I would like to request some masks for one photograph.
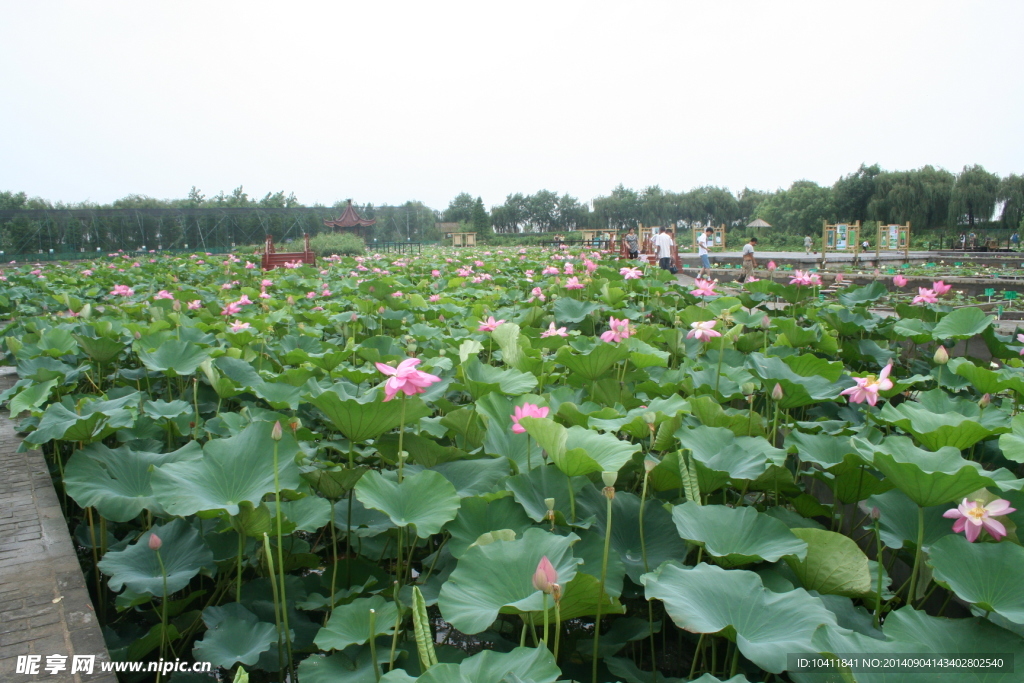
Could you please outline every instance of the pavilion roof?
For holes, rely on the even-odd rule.
[[[324,225],[328,227],[344,228],[361,227],[366,227],[374,225],[377,219],[365,219],[361,218],[352,206],[352,201],[348,199],[348,204],[339,218],[333,221],[324,219]]]

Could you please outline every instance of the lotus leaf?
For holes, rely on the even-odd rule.
[[[988,543],[970,543],[961,535],[948,535],[933,543],[928,552],[928,562],[932,566],[934,579],[953,590],[961,600],[975,604],[981,609],[999,614],[1013,623],[1024,624],[1024,589],[1021,585],[1020,570],[1024,563],[1024,548],[1011,542]]]
[[[806,543],[806,557],[786,557],[785,561],[797,576],[804,588],[823,594],[853,597],[861,597],[873,591],[867,557],[852,539],[839,533],[813,528],[796,528],[791,532]]]
[[[721,566],[734,567],[760,561],[774,562],[789,554],[802,559],[808,553],[808,545],[783,523],[750,507],[731,508],[723,505],[702,505],[689,501],[675,507],[672,512],[672,517],[680,537],[702,546]]]
[[[456,517],[460,504],[460,500],[454,486],[438,472],[426,470],[406,476],[400,483],[387,479],[374,469],[364,475],[355,486],[354,492],[356,497],[364,506],[385,512],[397,527],[414,525],[416,533],[420,538],[426,538],[440,531],[443,525]]]
[[[163,526],[153,527],[139,538],[137,542],[122,550],[110,550],[98,564],[99,569],[109,576],[109,587],[117,593],[124,587],[136,593],[163,596],[164,586],[164,575],[155,552],[148,547],[149,538],[155,532],[162,542],[161,554],[166,572],[166,587],[168,594],[181,590],[201,571],[214,572],[213,554],[198,532],[184,520],[176,519]]]

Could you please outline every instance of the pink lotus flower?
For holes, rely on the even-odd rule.
[[[397,298],[395,299],[401,298],[405,295],[400,291],[396,291],[391,294],[392,299],[393,298]]]
[[[591,274],[597,270],[598,265],[589,259],[585,259],[584,263],[587,274]]]
[[[575,274],[574,273],[574,268],[573,264],[567,262],[564,266],[564,274],[569,275]]]
[[[264,290],[261,290],[261,293],[259,294],[259,298],[264,299],[270,299],[271,295]]]
[[[616,343],[621,342],[632,335],[634,331],[630,329],[628,319],[623,319],[619,320],[610,316],[609,325],[611,329],[601,334],[600,337],[603,342]]]
[[[714,290],[715,282],[709,280],[697,279],[695,281],[696,289],[691,290],[691,294],[702,297],[707,296],[714,296],[718,294]]]
[[[197,310],[202,308],[202,301],[197,299],[190,301],[187,305],[188,310]]]
[[[385,402],[392,400],[400,391],[409,397],[422,392],[432,384],[440,381],[440,377],[414,369],[421,361],[417,358],[410,358],[400,363],[396,369],[377,361],[376,366],[378,370],[389,377],[385,384]]]
[[[247,261],[246,260],[245,269],[255,269],[255,264],[251,262]]]
[[[234,315],[239,314],[242,310],[241,306],[235,302],[229,302],[222,310],[220,314],[223,316]]]
[[[1024,344],[1024,334],[1018,334],[1017,339],[1018,342]],[[1023,347],[1020,351],[1020,355],[1024,355],[1024,349]]]
[[[935,290],[919,287],[919,295],[913,298],[912,304],[926,304],[937,303],[938,299]]]
[[[429,299],[428,299],[430,303],[435,303],[439,301],[441,297],[437,294],[433,294],[435,295],[430,295]]]
[[[942,280],[933,282],[932,290],[935,292],[936,296],[941,296],[945,294],[951,290],[952,286],[945,284]]]
[[[978,501],[969,501],[965,497],[961,504],[956,508],[947,511],[942,515],[946,518],[957,519],[952,528],[954,533],[964,532],[968,541],[973,543],[979,536],[983,528],[997,541],[1007,534],[1005,526],[991,517],[1005,515],[1017,510],[1011,507],[1009,501],[1002,499],[997,499],[984,506]]]
[[[543,556],[539,563],[535,572],[532,578],[532,582],[535,589],[550,595],[554,593],[558,586],[558,577],[557,572],[547,556]]]
[[[161,290],[154,296],[154,300],[167,299],[174,299],[174,297],[171,293],[166,290]]]
[[[558,267],[550,266],[543,269],[541,275],[556,275],[560,274]]]
[[[699,341],[708,341],[713,338],[722,336],[721,333],[714,329],[716,323],[713,319],[708,321],[699,321],[691,323],[691,329],[686,336],[688,338],[695,338]]]
[[[511,417],[513,424],[511,430],[515,433],[525,433],[526,429],[519,422],[520,419],[525,417],[536,418],[544,418],[548,416],[549,412],[549,408],[529,403],[525,403],[521,406],[516,406]]]
[[[270,287],[274,284],[272,280],[268,279],[263,279],[260,284],[262,288]]]
[[[312,291],[308,291],[310,292],[307,292],[306,297],[308,299],[314,299],[316,296],[316,292]]]
[[[897,287],[901,288],[905,286],[908,282],[907,278],[902,275],[897,274],[893,278],[893,284]]]
[[[877,378],[873,375],[863,378],[853,378],[857,385],[842,391],[840,395],[847,395],[850,403],[859,403],[866,402],[873,406],[877,404],[879,391],[886,391],[893,388],[893,382],[888,378],[892,368],[891,362],[881,372]]]
[[[431,271],[431,276],[437,278],[435,277],[440,277],[441,273],[439,270],[435,269]]]
[[[842,273],[837,273],[835,277],[835,283],[842,283],[844,279],[844,277]]]
[[[249,328],[250,324],[247,322],[241,322],[237,321],[232,323],[230,327],[231,331],[237,333]]]
[[[547,299],[540,287],[534,287],[531,291],[531,297],[534,297],[538,299],[543,302]]]
[[[584,289],[584,284],[580,283],[578,277],[575,276],[568,279],[565,285],[566,289],[572,290],[577,289]]]
[[[500,325],[506,322],[504,319],[496,320],[492,315],[486,321],[482,321],[477,329],[478,332],[493,332]]]
[[[247,295],[243,294],[237,302],[241,306],[254,304],[254,302],[249,299]]]
[[[109,294],[116,296],[121,296],[128,297],[134,295],[134,290],[126,285],[115,285]]]
[[[556,328],[554,322],[551,322],[547,331],[541,333],[540,337],[545,338],[553,336],[567,337],[568,335],[566,327]]]
[[[775,271],[777,268],[777,266],[774,261],[769,261],[767,265],[767,270],[771,272]]]
[[[642,276],[642,272],[639,268],[633,267],[623,267],[619,271],[623,278],[627,280],[632,279],[640,279]]]

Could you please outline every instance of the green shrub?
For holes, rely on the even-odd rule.
[[[321,233],[310,238],[310,248],[317,255],[322,257],[336,254],[343,255],[360,255],[365,253],[366,248],[363,239],[351,233]],[[282,252],[298,252],[304,250],[304,242],[301,238],[277,246],[276,250]]]

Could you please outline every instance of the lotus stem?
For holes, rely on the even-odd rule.
[[[168,596],[167,583],[167,574],[163,560],[159,548],[155,552],[161,571],[163,587],[162,603],[161,608],[161,626],[162,624],[161,635],[160,656],[162,660],[165,654],[167,637],[167,600]]]
[[[546,648],[548,645],[548,627],[549,623],[548,616],[548,595],[546,592],[542,594],[543,606],[543,623],[542,640]]]
[[[725,334],[720,335],[720,343],[719,354],[715,384],[715,393],[719,394],[719,387],[724,356]]]
[[[554,627],[555,631],[554,640],[554,649],[553,654],[556,664],[557,664],[559,654],[560,636],[561,631],[560,626],[561,619],[560,616],[560,599],[556,599],[554,602],[555,616],[555,622]]]
[[[917,544],[916,544],[914,561],[911,573],[909,590],[907,598],[907,605],[911,606],[916,596],[917,579],[918,575],[924,535],[924,508],[918,505],[918,527]]]
[[[399,581],[393,582],[394,594],[394,598],[397,609],[389,658],[389,671],[393,670],[399,630],[400,630],[402,609],[399,597]]]
[[[245,538],[244,530],[241,528],[241,524],[237,524],[235,528],[239,538],[238,545],[238,549],[236,561],[236,601],[241,601],[242,576],[243,568],[243,558]]]
[[[614,487],[606,486],[604,490],[606,498],[606,525],[602,561],[602,568],[595,622],[592,669],[592,683],[597,683],[600,637],[601,615],[602,608],[605,597],[605,585],[607,577],[607,570],[611,536],[614,493]]]
[[[371,658],[373,665],[375,680],[379,681],[381,677],[380,667],[377,660],[376,643],[375,633],[376,629],[376,611],[373,609],[369,609],[369,627],[370,637],[369,642],[371,654]]]
[[[398,451],[398,472],[397,476],[399,484],[403,481],[404,465],[403,451],[404,439],[404,430],[406,410],[406,395],[403,391],[401,401],[401,406]]]
[[[639,515],[639,529],[643,564],[645,573],[650,572],[649,567],[646,549],[644,519],[646,497],[648,490],[649,476],[650,472],[645,465],[642,487]],[[647,600],[649,634],[652,663],[652,683],[657,679],[655,673],[656,649],[655,637],[653,626],[653,606],[651,602]]]
[[[264,532],[263,536],[264,550],[266,557],[273,595],[275,620],[278,636],[277,643],[278,649],[279,671],[279,675],[282,680],[284,679],[284,655],[282,647],[282,625],[280,613],[280,601],[273,563],[273,555],[268,534]]]
[[[293,680],[295,679],[293,665],[292,648],[287,610],[286,575],[284,565],[282,531],[282,517],[279,475],[279,440],[273,439],[274,443],[273,450],[273,461],[276,521],[276,536],[278,552],[281,610],[283,626],[288,658],[288,666]]]
[[[332,564],[330,594],[330,611],[325,617],[325,626],[327,618],[333,613],[335,605],[336,582],[337,574],[337,528],[335,524],[335,505],[332,501],[331,506],[330,522],[332,541]],[[346,558],[347,563],[349,558]]]

